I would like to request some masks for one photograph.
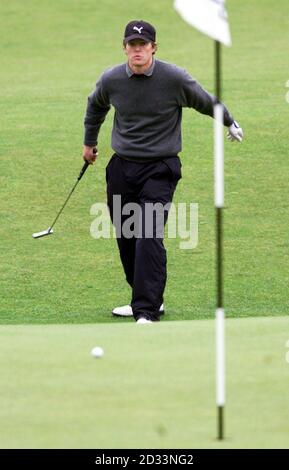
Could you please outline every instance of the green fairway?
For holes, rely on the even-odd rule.
[[[285,359],[289,328],[285,317],[261,319],[232,319],[227,321],[227,377],[226,440],[221,443],[216,440],[216,421],[214,387],[214,322],[207,320],[184,322],[165,322],[153,325],[96,325],[1,326],[0,331],[0,372],[1,380],[0,403],[0,448],[41,448],[219,448],[288,447],[289,439],[288,414],[288,388],[289,366]],[[92,359],[90,349],[96,345],[104,347],[105,355],[100,359]]]
[[[135,1],[117,2],[110,0],[40,0],[10,0],[1,4],[0,27],[1,61],[0,88],[0,212],[1,216],[0,233],[1,244],[0,263],[0,323],[89,323],[114,321],[109,313],[113,307],[130,301],[130,293],[122,272],[115,239],[93,240],[89,230],[94,217],[90,215],[90,207],[96,202],[105,202],[105,167],[111,155],[110,136],[113,114],[112,110],[100,133],[99,159],[94,167],[89,169],[55,228],[55,234],[44,239],[33,240],[31,234],[48,228],[71,188],[82,165],[83,119],[87,97],[100,74],[106,67],[126,61],[121,47],[124,25],[133,18],[143,17],[157,26],[159,47],[157,57],[184,67],[210,91],[214,92],[213,42],[184,23],[174,11],[170,0],[160,0],[139,5]],[[288,71],[288,2],[271,0],[232,2],[227,2],[234,47],[223,49],[223,100],[244,129],[245,139],[242,145],[225,144],[226,161],[225,256],[225,298],[226,312],[229,317],[288,315],[288,261],[288,128],[289,105],[285,100]],[[179,240],[167,239],[168,259],[168,282],[165,296],[167,320],[213,317],[215,302],[215,239],[213,198],[212,119],[185,109],[183,123],[183,177],[177,189],[174,202],[194,202],[199,204],[199,244],[195,250],[179,250]]]

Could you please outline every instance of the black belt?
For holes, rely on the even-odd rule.
[[[151,163],[161,161],[164,159],[169,158],[177,157],[177,155],[168,156],[158,157],[130,157],[118,154],[114,154],[117,156],[125,160],[137,163]]]

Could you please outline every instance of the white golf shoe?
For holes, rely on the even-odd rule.
[[[116,316],[126,317],[130,317],[134,315],[133,314],[132,309],[130,305],[124,305],[126,306],[117,307],[113,309],[112,314]],[[164,304],[162,304],[159,309],[160,313],[164,313]]]
[[[136,322],[138,324],[144,324],[153,323],[152,321],[147,319],[143,317],[139,318]]]

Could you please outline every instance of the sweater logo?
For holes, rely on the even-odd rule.
[[[141,32],[143,28],[144,27],[137,28],[139,27],[134,26],[133,29],[133,30],[137,30],[140,35],[141,33]]]

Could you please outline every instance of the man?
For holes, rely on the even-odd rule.
[[[163,297],[166,281],[166,253],[163,243],[163,237],[156,233],[158,221],[152,220],[153,236],[145,237],[145,231],[147,222],[144,217],[145,207],[151,203],[160,203],[163,207],[171,202],[178,182],[181,177],[181,164],[178,155],[181,149],[181,127],[182,107],[191,107],[201,113],[213,117],[213,109],[216,99],[204,90],[186,71],[176,66],[155,59],[154,55],[157,49],[155,28],[146,21],[132,21],[126,25],[123,42],[124,51],[127,56],[127,63],[110,68],[103,73],[89,97],[85,119],[85,131],[83,157],[90,163],[95,162],[98,132],[111,106],[115,108],[111,145],[115,152],[106,168],[107,198],[111,219],[115,221],[114,197],[121,196],[121,210],[129,203],[135,202],[141,207],[140,218],[142,228],[138,236],[128,237],[122,232],[116,235],[121,259],[127,281],[132,289],[132,297],[130,305],[114,309],[113,313],[122,316],[133,315],[138,324],[149,323],[158,321],[163,310]],[[224,106],[224,125],[228,127],[228,135],[231,140],[241,141],[244,133]],[[166,223],[168,214],[166,210],[162,225]],[[128,218],[122,212],[121,224]]]

